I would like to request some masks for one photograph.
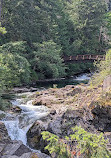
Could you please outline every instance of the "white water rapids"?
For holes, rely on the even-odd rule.
[[[7,129],[9,135],[12,140],[21,140],[25,146],[27,143],[27,139],[26,134],[29,129],[35,121],[43,117],[48,115],[48,108],[42,105],[40,106],[33,106],[32,103],[33,100],[28,101],[25,103],[24,104],[24,100],[21,96],[25,94],[27,97],[33,93],[31,92],[32,93],[28,93],[30,92],[26,93],[20,94],[21,99],[18,99],[11,101],[14,107],[15,106],[19,106],[22,110],[22,112],[21,113],[16,115],[17,114],[8,114],[4,120],[3,121]]]
[[[77,76],[78,77],[74,78],[74,80],[81,81],[90,80],[91,76],[91,74],[85,73],[85,74]]]

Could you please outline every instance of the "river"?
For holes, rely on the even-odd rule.
[[[39,88],[43,87],[48,88],[53,88],[54,84],[55,86],[56,84],[57,88],[61,88],[66,86],[67,85],[76,85],[82,83],[86,83],[86,85],[91,77],[91,73],[84,73],[82,74],[77,76],[73,76],[69,79],[64,79],[53,81],[54,80],[50,81],[50,80],[46,82],[46,81],[37,82],[37,87]]]
[[[33,98],[32,100],[34,92],[29,92],[25,93],[17,94],[15,100],[11,100],[11,102],[13,106],[17,106],[21,108],[22,109],[21,113],[18,114],[14,113],[10,113],[6,114],[6,117],[2,120],[4,123],[7,129],[9,135],[12,140],[21,140],[25,146],[26,144],[27,146],[27,135],[26,137],[27,132],[32,125],[36,120],[38,120],[43,117],[48,115],[49,111],[47,107],[42,105],[40,106],[33,106],[32,104]],[[66,80],[64,81],[63,86],[70,84],[74,84],[74,85],[79,82],[79,83],[81,82],[88,81],[90,78],[89,74],[84,74],[80,76],[78,76],[73,78],[67,82]],[[58,87],[61,87],[61,83],[62,82],[58,83]],[[48,86],[46,82],[47,87],[52,84],[52,85],[55,84],[54,82],[53,84],[47,83],[49,84]],[[42,87],[44,86],[43,84]]]

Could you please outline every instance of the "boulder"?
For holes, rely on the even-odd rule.
[[[90,124],[92,123],[93,117],[91,113],[88,109],[85,109],[81,108],[83,109],[69,110],[68,110],[61,115],[56,115],[52,117],[50,117],[46,120],[38,121],[31,127],[27,133],[27,137],[28,143],[29,146],[38,150],[38,149],[48,154],[48,152],[44,150],[44,148],[47,144],[47,142],[45,141],[43,141],[41,134],[42,131],[48,131],[60,137],[60,138],[64,138],[64,136],[72,134],[72,127],[76,126],[76,125],[80,126],[89,131],[94,131],[94,126]]]
[[[13,88],[12,91],[14,93],[18,93],[31,92],[38,91],[38,88],[30,87],[31,88],[21,87],[15,87],[17,88]]]
[[[22,143],[22,141],[11,140],[8,135],[8,133],[5,127],[4,123],[0,122],[0,158],[50,158],[49,156],[45,154],[40,152],[41,151],[36,151],[35,154],[34,155],[37,157],[33,157],[33,155],[34,152],[29,148]]]
[[[53,104],[57,104],[61,102],[57,100],[59,99],[52,95],[42,95],[38,97],[31,103],[35,106],[42,105],[44,105],[50,108],[51,106],[52,108]]]
[[[6,145],[2,153],[3,156],[5,152],[5,155],[9,155],[7,156],[11,155],[10,156],[14,155],[19,157],[23,155],[24,153],[28,153],[32,151],[27,147],[24,145],[23,144],[21,141],[12,141]]]
[[[34,123],[32,127],[31,127],[27,133],[27,139],[28,145],[32,148],[43,151],[44,153],[44,148],[46,145],[42,138],[41,132],[46,130],[45,124],[44,124],[41,122],[38,121]]]
[[[33,92],[40,90],[38,88],[30,87],[30,91]]]
[[[25,87],[20,87],[22,88],[19,87],[15,87],[17,88],[14,88],[13,87],[12,92],[17,93],[31,92],[30,91],[30,89]]]
[[[6,128],[3,122],[0,122],[0,144],[2,144],[9,143],[11,140],[9,136],[8,135],[7,129]]]
[[[94,126],[98,131],[105,132],[111,132],[111,106],[101,106],[101,104],[97,103],[95,103],[92,110],[91,111],[94,116],[93,121],[94,122],[92,122]]]
[[[70,109],[65,112],[62,116],[62,121],[61,128],[63,137],[64,136],[69,135],[73,133],[72,128],[76,126],[77,124],[77,126],[81,126],[81,127],[90,132],[95,132],[93,124],[91,124],[93,119],[93,117],[90,110],[86,108],[80,108],[82,109],[78,109],[72,110]]]
[[[60,137],[62,136],[61,124],[62,122],[62,117],[57,117],[56,119],[51,121],[48,125],[47,131],[48,131]]]

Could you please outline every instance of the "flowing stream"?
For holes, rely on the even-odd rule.
[[[30,100],[34,97],[32,97],[35,92],[29,92],[25,93],[17,94],[17,95],[16,99],[11,101],[11,102],[13,106],[17,106],[21,108],[22,109],[21,113],[17,114],[15,113],[11,113],[7,114],[3,121],[7,129],[9,135],[12,140],[21,140],[25,146],[26,144],[27,146],[27,138],[26,136],[27,132],[32,125],[36,120],[38,120],[43,117],[48,115],[49,111],[48,108],[42,105],[40,106],[33,106],[32,103],[33,100]],[[84,74],[80,76],[78,76],[75,78],[73,78],[73,82],[75,80],[80,81],[89,80],[90,78],[89,74]]]
[[[19,114],[8,114],[3,121],[8,131],[8,133],[11,139],[14,140],[21,140],[25,146],[27,143],[27,139],[26,134],[29,129],[35,121],[43,117],[48,115],[48,108],[42,105],[40,106],[33,106],[32,103],[33,100],[25,101],[24,100],[28,99],[29,96],[32,95],[32,92],[30,92],[26,93],[18,94],[18,95],[20,99],[18,99],[11,101],[13,105],[13,106],[17,106],[21,108],[22,110],[23,111]],[[26,98],[22,98],[25,94]]]
[[[85,73],[85,74],[77,76],[78,77],[74,78],[74,80],[81,81],[90,80],[91,76],[91,74],[89,74]]]

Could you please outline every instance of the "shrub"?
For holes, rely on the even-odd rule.
[[[96,61],[95,66],[97,69],[96,73],[94,74],[92,78],[91,83],[92,86],[96,86],[100,85],[107,76],[111,75],[111,48],[106,54],[106,56],[104,61],[97,62]]]
[[[73,158],[73,157],[78,155],[79,157],[81,154],[87,158],[110,158],[111,156],[111,155],[107,147],[108,140],[105,140],[102,133],[99,135],[93,134],[86,131],[83,128],[79,127],[76,126],[73,130],[74,134],[73,134],[64,138],[66,139],[64,140],[59,139],[59,137],[46,131],[42,132],[42,136],[44,140],[47,140],[48,144],[48,145],[44,148],[48,150],[50,154],[54,154],[54,152],[57,156],[57,158]]]

